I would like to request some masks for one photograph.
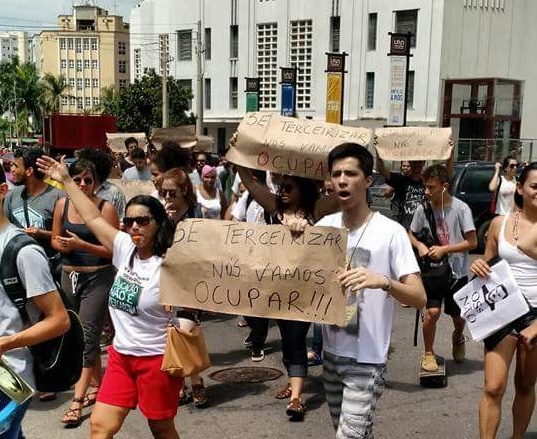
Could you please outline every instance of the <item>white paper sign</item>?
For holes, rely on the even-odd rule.
[[[502,260],[491,267],[491,273],[487,279],[476,278],[454,294],[454,298],[457,304],[461,309],[461,316],[466,320],[474,341],[480,341],[528,312],[529,307],[514,278],[507,262]]]

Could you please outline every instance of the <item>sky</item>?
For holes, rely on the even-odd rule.
[[[84,3],[85,0],[0,0],[0,33],[12,30],[25,30],[31,34],[38,33],[41,29],[55,27],[58,15],[72,12],[72,4],[77,4]],[[88,0],[95,5],[108,10],[110,14],[117,15],[122,15],[127,22],[129,21],[130,11],[138,2],[138,0]]]

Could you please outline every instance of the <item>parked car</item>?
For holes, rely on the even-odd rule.
[[[490,213],[490,204],[492,195],[488,189],[488,185],[494,173],[495,167],[495,162],[489,161],[464,161],[455,163],[452,181],[451,190],[452,195],[460,199],[468,204],[472,212],[474,221],[476,227],[478,242],[477,253],[483,253],[485,248],[487,232],[491,221],[494,215]]]

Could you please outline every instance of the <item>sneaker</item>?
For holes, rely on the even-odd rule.
[[[202,378],[200,382],[201,383],[192,385],[192,394],[194,403],[197,408],[203,408],[207,407],[208,403],[208,394],[207,390],[204,385]]]
[[[246,348],[251,348],[252,346],[252,342],[251,337],[249,334],[244,340],[244,344]]]
[[[440,369],[437,363],[435,354],[432,352],[427,352],[422,356],[421,365],[421,369],[427,372],[436,372]]]
[[[254,362],[259,362],[263,360],[264,360],[265,356],[264,351],[263,349],[256,350],[252,349],[251,352],[251,360]]]
[[[453,333],[452,342],[452,355],[455,362],[459,363],[463,361],[465,357],[466,350],[465,349],[466,339],[464,335],[461,335],[461,336],[458,340],[454,337],[456,333]]]

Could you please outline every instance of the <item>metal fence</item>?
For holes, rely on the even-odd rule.
[[[455,141],[455,158],[457,161],[468,160],[477,160],[500,161],[509,154],[521,161],[537,161],[537,139],[461,139]]]

